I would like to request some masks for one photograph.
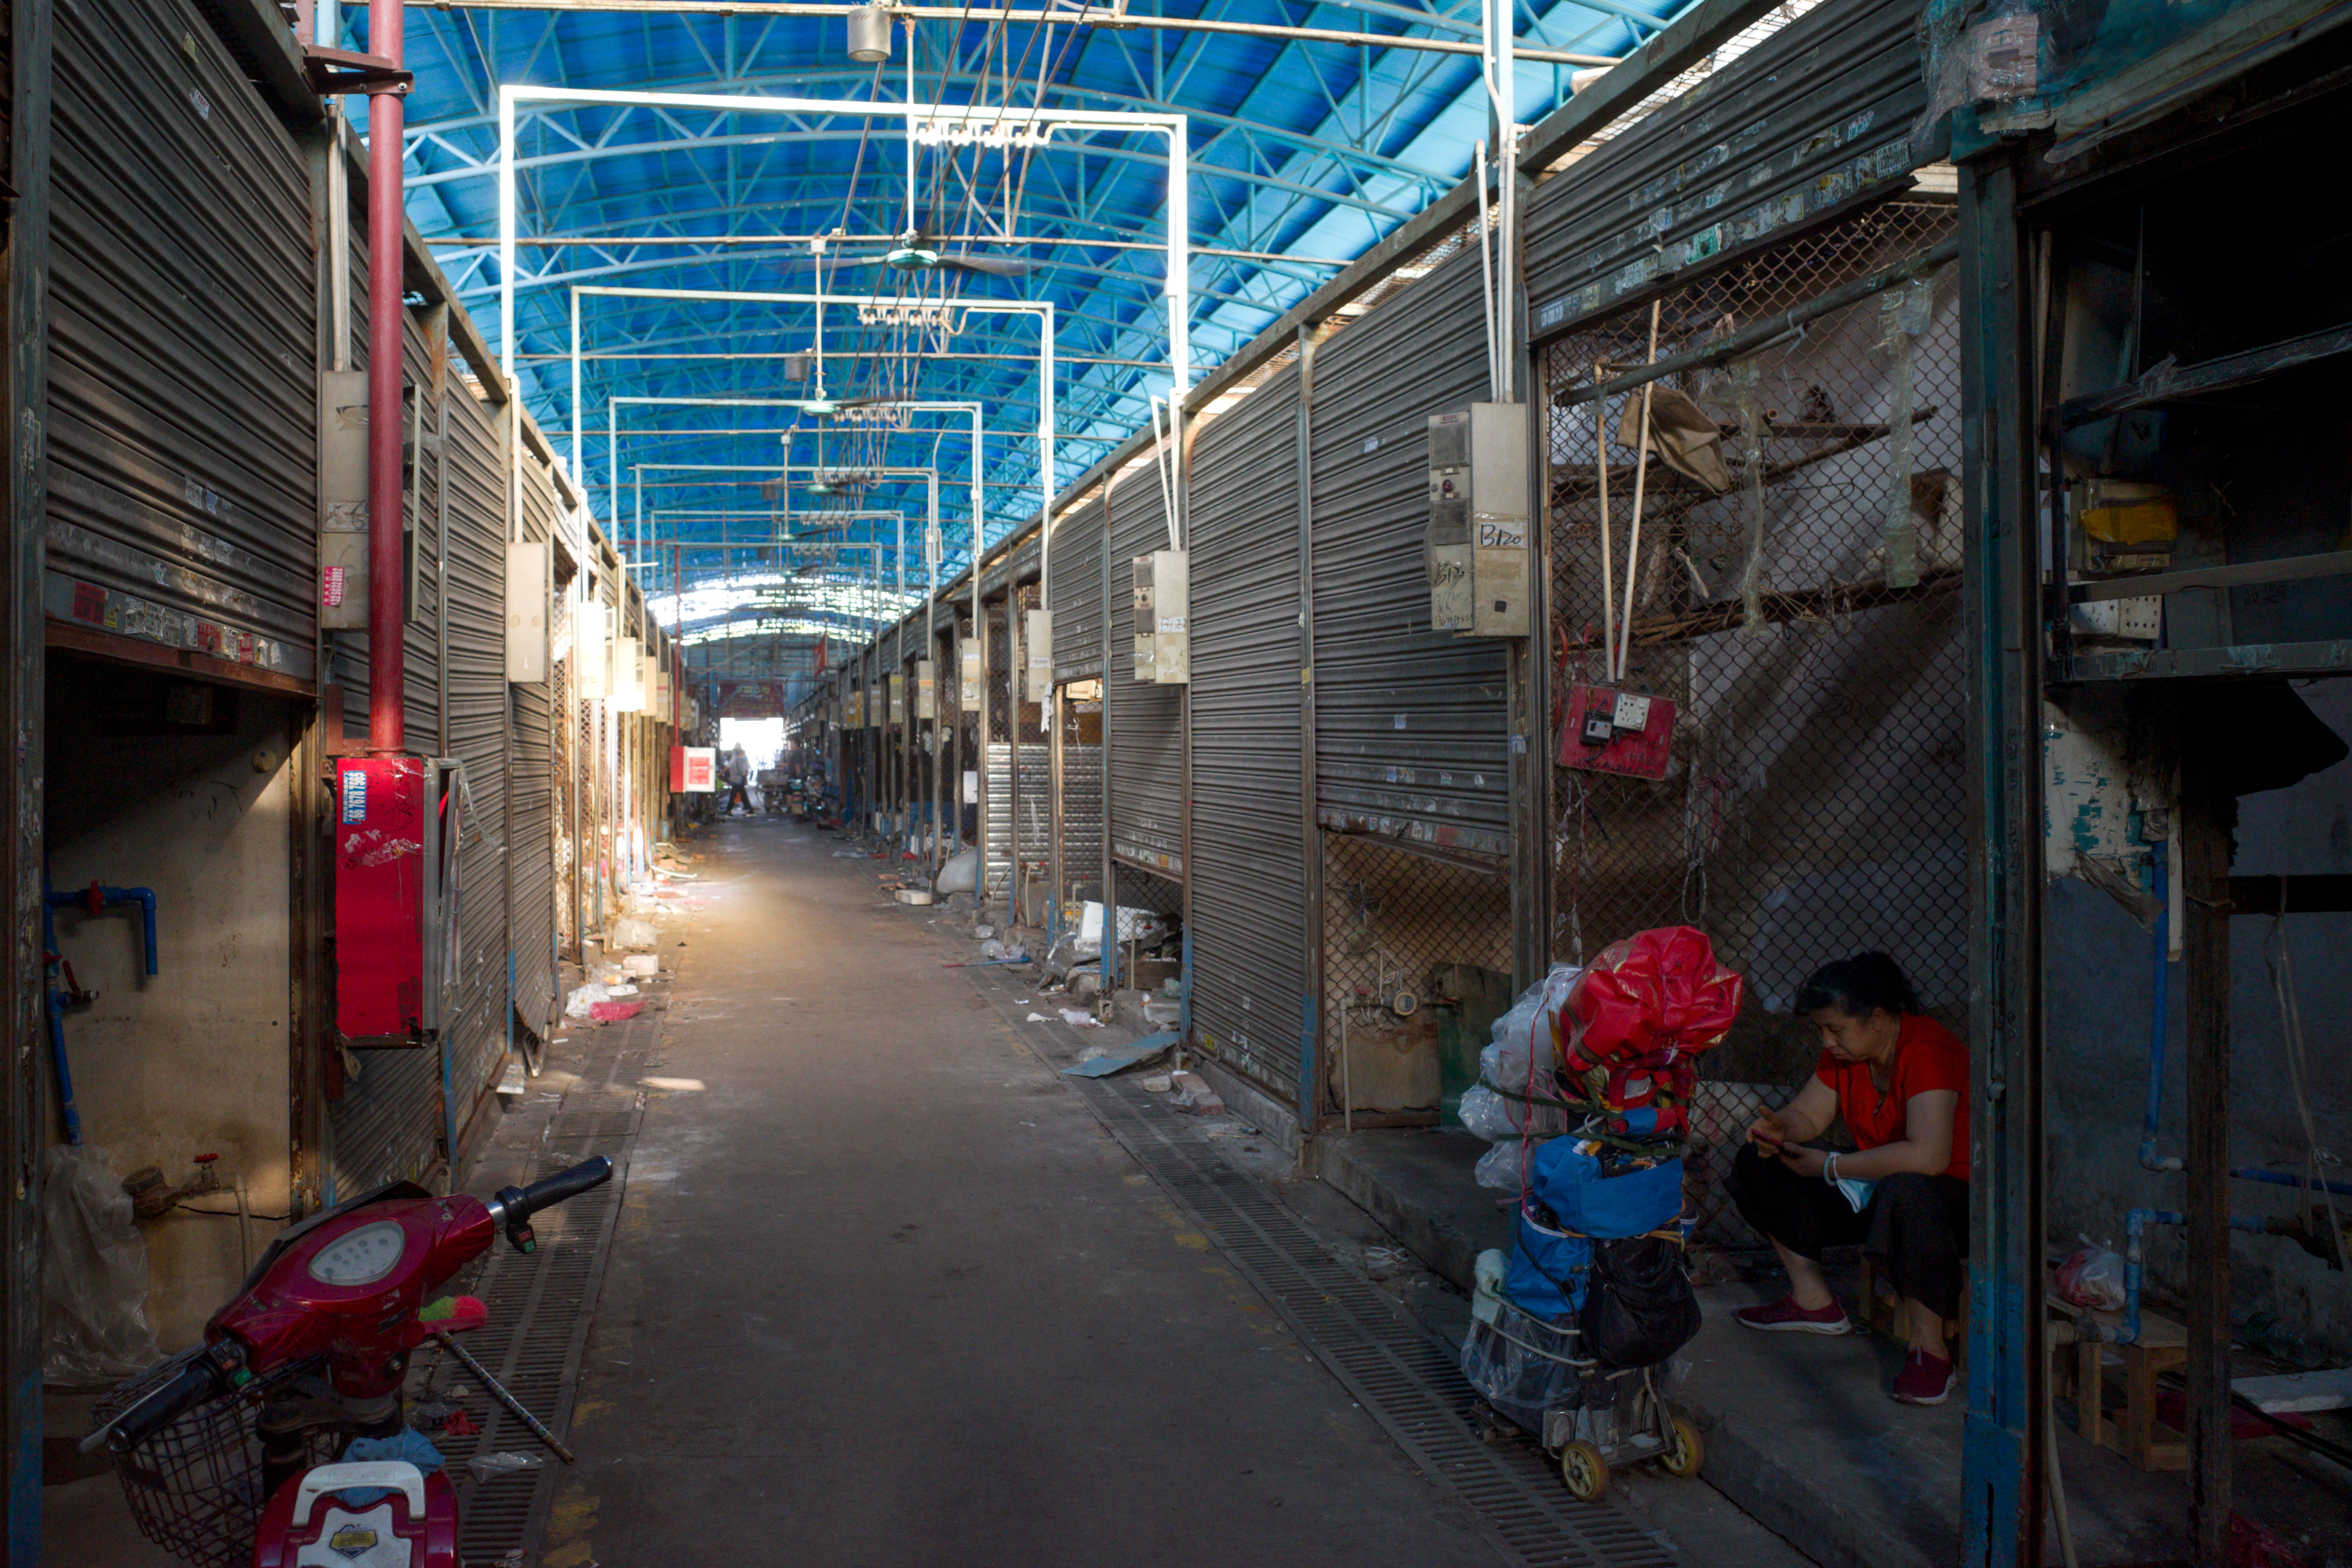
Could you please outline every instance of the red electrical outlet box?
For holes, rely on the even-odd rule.
[[[1559,766],[1652,779],[1664,779],[1670,757],[1676,707],[1669,699],[1600,686],[1572,685],[1567,691],[1558,758]]]
[[[435,788],[432,767],[424,758],[339,758],[335,783],[335,916],[337,1028],[349,1044],[420,1044],[427,1022],[425,962],[425,904],[429,891]]]

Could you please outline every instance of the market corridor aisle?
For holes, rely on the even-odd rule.
[[[541,1561],[551,1568],[692,1568],[733,1563],[863,1568],[1297,1563],[1495,1564],[1500,1558],[1463,1513],[1430,1487],[1101,1127],[1080,1097],[1049,1073],[897,906],[879,904],[862,864],[853,878],[827,836],[761,821],[721,826],[698,867],[709,904],[686,930],[667,1043],[658,1051],[571,1434],[580,1461],[558,1490]]]

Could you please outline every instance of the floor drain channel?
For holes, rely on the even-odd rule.
[[[500,1243],[488,1256],[471,1290],[488,1308],[489,1321],[460,1342],[530,1410],[561,1436],[568,1432],[588,1334],[643,1107],[638,1091],[612,1083],[623,1052],[608,1048],[593,1053],[548,1127],[528,1179],[540,1179],[601,1153],[614,1160],[614,1180],[534,1217],[537,1250],[521,1256]],[[460,1559],[465,1568],[519,1568],[541,1533],[562,1465],[451,1358],[441,1357],[421,1396],[462,1407],[479,1429],[476,1438],[436,1437],[461,1508]],[[531,1454],[541,1461],[535,1469],[480,1477],[467,1461],[504,1453]]]
[[[1579,1504],[1568,1495],[1553,1466],[1528,1446],[1489,1447],[1475,1436],[1468,1416],[1473,1395],[1448,1353],[1412,1322],[1387,1295],[1334,1259],[1268,1190],[1224,1160],[1196,1130],[1175,1126],[1112,1084],[1087,1083],[1084,1092],[1121,1143],[1220,1245],[1231,1261],[1277,1310],[1297,1334],[1431,1479],[1468,1504],[1511,1554],[1532,1568],[1670,1568],[1675,1557],[1642,1524],[1613,1503]]]

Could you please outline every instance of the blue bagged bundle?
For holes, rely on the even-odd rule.
[[[1505,1284],[1505,1294],[1518,1309],[1547,1322],[1564,1320],[1581,1310],[1591,1257],[1591,1240],[1548,1228],[1529,1213],[1524,1203],[1517,1215],[1517,1232]]]
[[[1533,1157],[1528,1193],[1521,1202],[1505,1293],[1520,1310],[1551,1322],[1582,1311],[1594,1242],[1643,1235],[1673,1223],[1681,1214],[1683,1166],[1675,1159],[1608,1176],[1599,1157],[1578,1151],[1576,1138],[1563,1137],[1545,1144]]]

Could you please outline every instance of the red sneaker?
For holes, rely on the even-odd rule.
[[[1899,1402],[1921,1406],[1936,1406],[1944,1402],[1956,1380],[1954,1362],[1949,1359],[1936,1357],[1924,1351],[1914,1349],[1908,1352],[1904,1366],[1894,1384],[1893,1397]]]
[[[1819,1310],[1802,1309],[1790,1295],[1767,1305],[1744,1309],[1736,1313],[1737,1320],[1748,1328],[1769,1332],[1803,1332],[1832,1335],[1849,1333],[1852,1324],[1836,1299]]]

